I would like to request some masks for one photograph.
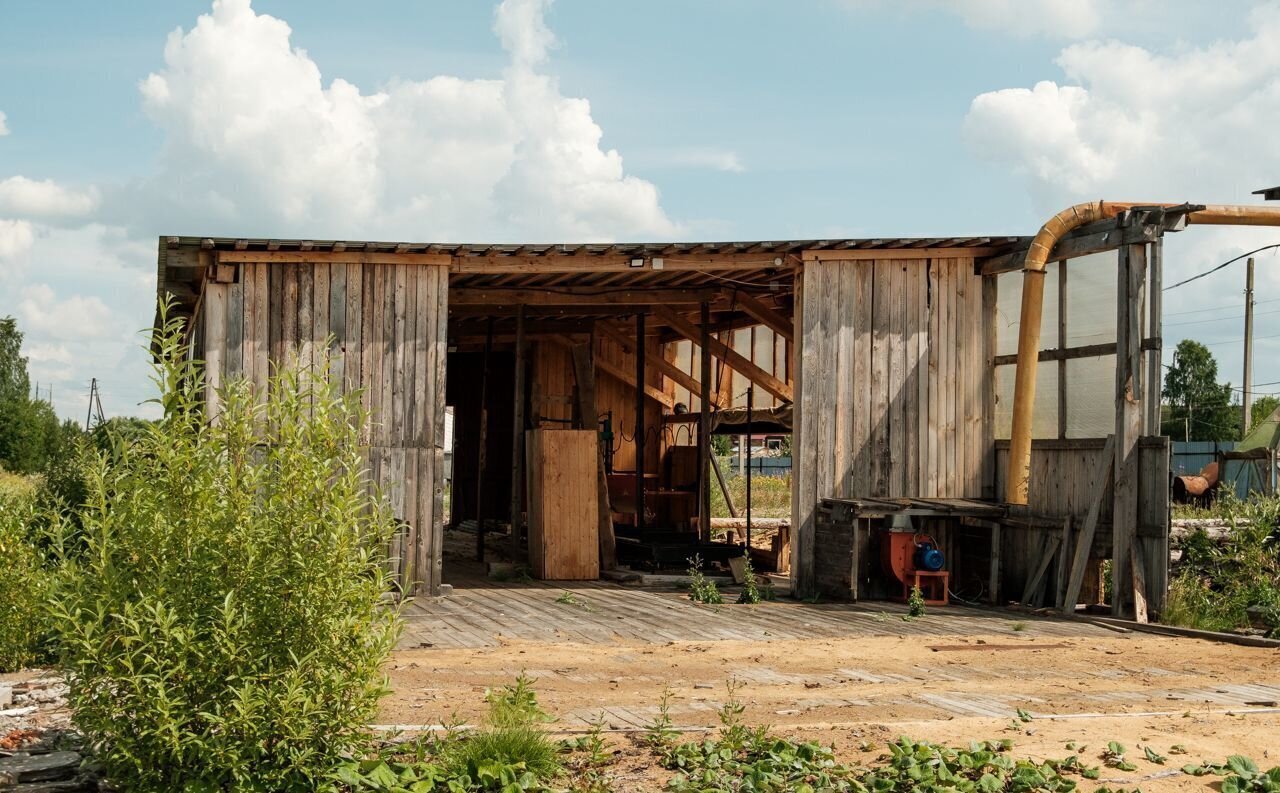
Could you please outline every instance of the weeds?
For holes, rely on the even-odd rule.
[[[689,592],[690,599],[697,603],[717,605],[725,602],[714,581],[707,580],[702,571],[702,559],[696,555],[689,560],[690,566],[687,572],[691,580]]]
[[[926,613],[925,602],[922,591],[918,585],[912,587],[908,600],[908,616],[915,618],[919,618],[924,617]]]
[[[1208,630],[1229,631],[1250,627],[1252,609],[1274,634],[1280,631],[1280,498],[1255,498],[1247,502],[1224,498],[1218,504],[1219,515],[1230,525],[1229,534],[1223,542],[1215,542],[1202,530],[1195,531],[1184,543],[1181,570],[1171,583],[1166,607],[1160,618],[1166,623]]]
[[[644,736],[644,740],[650,747],[661,748],[670,746],[679,734],[673,727],[673,723],[670,714],[670,701],[672,693],[669,687],[663,691],[659,704],[657,717],[647,727]]]
[[[1028,626],[1026,622],[1018,621],[1014,621],[1010,626],[1011,630],[1015,632],[1023,632],[1027,630]]]
[[[743,557],[744,567],[743,571],[744,581],[744,587],[737,600],[738,604],[757,604],[765,600],[765,593],[760,586],[752,566],[749,549]]]

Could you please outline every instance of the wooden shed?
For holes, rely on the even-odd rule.
[[[1057,309],[1046,314],[1041,383],[1038,395],[1030,504],[1014,507],[999,502],[1014,355],[1004,341],[1017,324],[1018,268],[1028,237],[896,238],[711,243],[482,245],[176,237],[160,237],[158,290],[175,296],[208,369],[210,413],[217,412],[216,388],[228,378],[243,376],[261,388],[271,364],[295,356],[306,366],[329,348],[332,376],[347,390],[360,389],[372,419],[364,431],[369,468],[407,527],[396,549],[397,573],[408,591],[435,593],[442,581],[442,526],[474,521],[479,531],[509,532],[510,556],[524,554],[529,465],[523,446],[528,431],[585,428],[599,431],[599,561],[608,569],[633,536],[692,537],[710,541],[710,433],[719,412],[751,404],[794,428],[790,573],[796,593],[860,597],[884,594],[873,559],[877,521],[896,509],[920,516],[953,561],[956,593],[995,602],[1032,598],[1066,607],[1073,578],[1083,579],[1117,545],[1139,545],[1146,598],[1158,610],[1167,571],[1167,440],[1159,437],[1159,250],[1171,220],[1134,211],[1075,231],[1054,248]],[[1116,433],[1130,412],[1117,408],[1115,384],[1140,372],[1141,431]],[[453,407],[456,437],[449,509],[444,504],[445,406]]]

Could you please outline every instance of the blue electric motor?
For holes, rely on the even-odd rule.
[[[931,539],[917,543],[913,559],[914,569],[931,572],[941,571],[945,563],[945,556],[934,544]]]

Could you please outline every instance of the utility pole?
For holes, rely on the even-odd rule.
[[[1251,420],[1251,410],[1252,396],[1251,392],[1252,372],[1253,313],[1254,301],[1254,260],[1251,256],[1247,261],[1244,343],[1242,418],[1242,437],[1249,432]]]

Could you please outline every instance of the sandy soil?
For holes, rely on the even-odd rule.
[[[1082,754],[1092,764],[1109,739],[1126,744],[1139,771],[1129,774],[1104,769],[1103,780],[1112,786],[1141,784],[1145,790],[1206,790],[1213,778],[1151,777],[1199,760],[1219,762],[1232,753],[1248,754],[1266,768],[1280,763],[1280,652],[1135,634],[1098,639],[1005,636],[928,639],[893,637],[804,641],[672,643],[666,645],[513,643],[484,650],[409,650],[396,653],[388,669],[395,694],[385,704],[381,720],[394,725],[426,725],[457,718],[474,723],[484,718],[484,690],[511,682],[522,671],[534,678],[542,706],[559,719],[550,729],[581,733],[592,718],[603,718],[619,751],[617,789],[659,789],[666,776],[634,742],[640,727],[655,715],[663,690],[670,689],[671,719],[685,728],[713,728],[729,681],[735,678],[748,722],[773,724],[783,734],[831,743],[846,761],[869,760],[897,735],[960,745],[979,739],[1015,738],[1017,754],[1041,758],[1068,756],[1067,741],[1089,746]],[[1141,744],[1163,754],[1179,743],[1189,751],[1161,767],[1142,760]],[[1031,713],[1030,722],[1012,718],[1018,708]],[[866,740],[877,746],[870,755],[859,748]]]

